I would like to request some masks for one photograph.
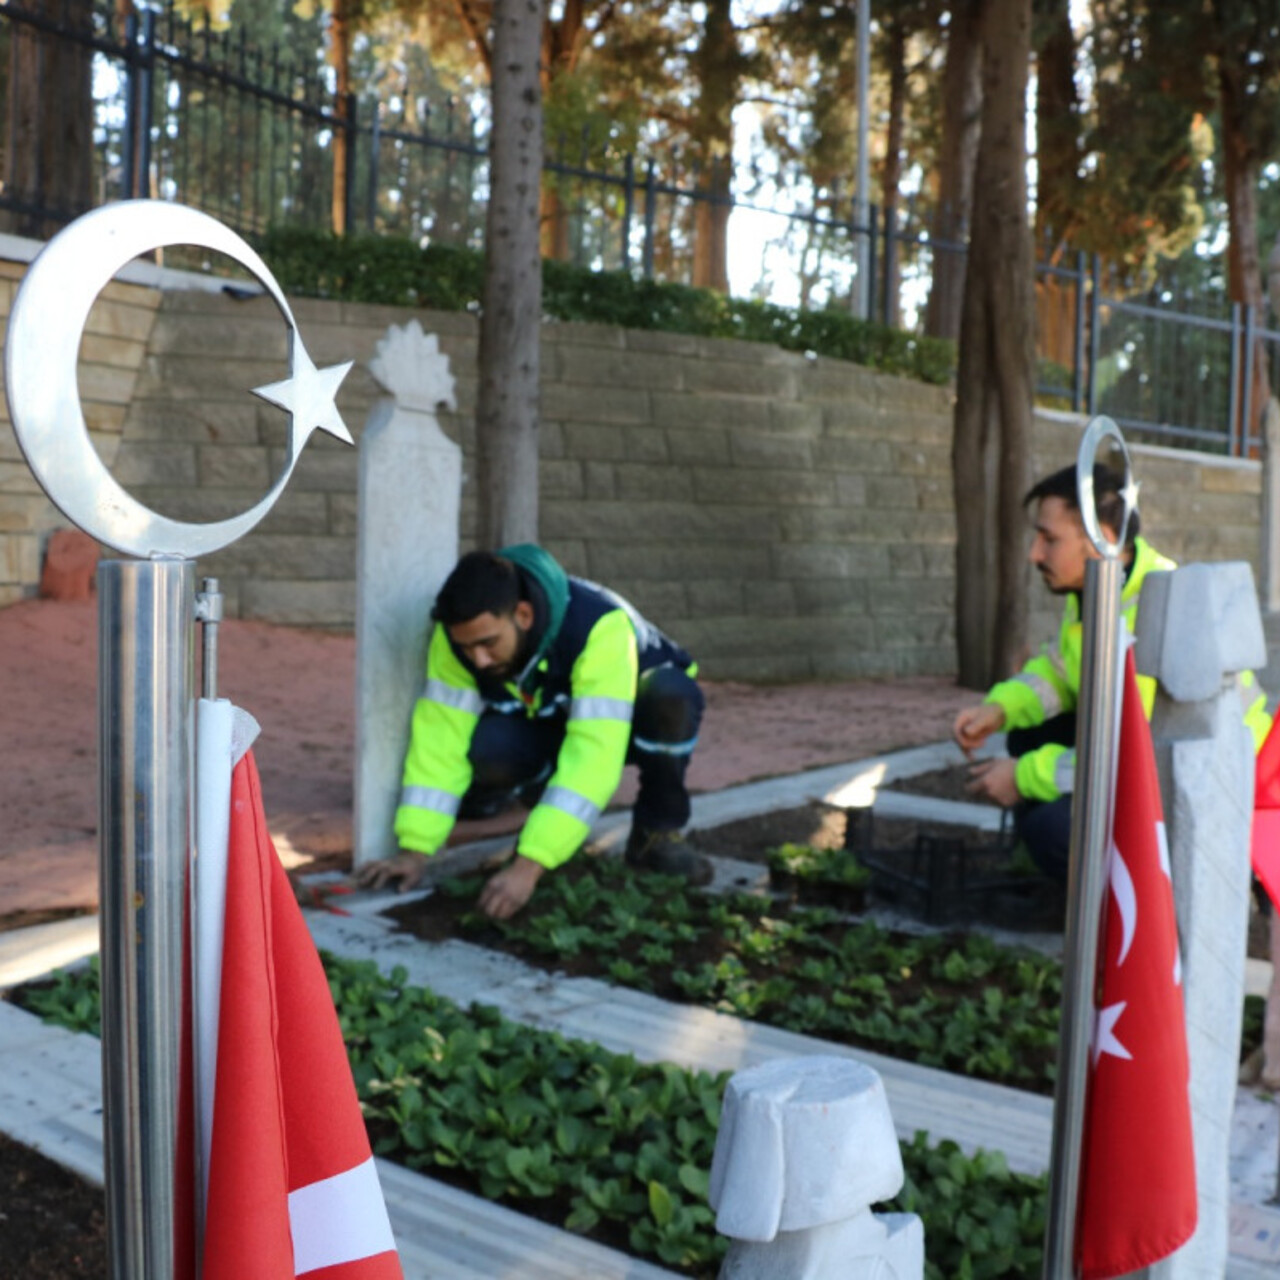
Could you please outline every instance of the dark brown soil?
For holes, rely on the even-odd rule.
[[[806,844],[826,849],[843,847],[846,838],[847,811],[836,807],[815,802],[799,807],[776,811],[692,832],[691,838],[698,847],[713,855],[736,858],[746,861],[765,862],[769,851],[785,843]],[[913,847],[919,834],[955,839],[975,839],[974,828],[939,822],[878,818],[873,819],[873,841],[877,848],[896,849]]]
[[[933,798],[973,803],[988,803],[977,798],[968,791],[970,765],[966,763],[898,779],[882,784],[883,789]]]
[[[0,1133],[0,1276],[0,1280],[106,1280],[107,1268],[104,1192],[39,1154]]]

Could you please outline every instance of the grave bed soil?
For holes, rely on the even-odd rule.
[[[3,1204],[0,1208],[0,1275],[31,1280],[107,1280],[107,1261],[104,1192],[35,1151],[0,1133],[0,1186],[4,1187]]]
[[[646,939],[622,939],[607,958],[608,965],[592,949],[550,955],[482,915],[472,906],[484,876],[469,876],[424,898],[393,906],[385,914],[407,932],[432,943],[457,938],[514,956],[533,967],[569,977],[588,977],[610,981],[608,966],[621,962],[647,974],[646,992],[676,1004],[695,1003],[673,976],[720,963],[726,955],[726,942],[712,926],[693,939],[671,943],[672,958],[655,964],[645,958]],[[1026,1048],[1019,1060],[1019,1079],[985,1077],[981,1070],[973,1070],[973,1076],[1036,1091],[1051,1092],[1048,1075],[1056,1056],[1056,1047],[1049,1045],[1036,1049]],[[924,974],[904,970],[894,998],[902,1006],[932,999],[931,980]],[[777,976],[795,983],[795,1000],[810,994],[828,997],[828,988],[814,985],[802,972],[803,967],[788,959],[776,968]],[[869,1042],[852,1033],[845,1035],[829,1027],[812,1032],[825,1038],[895,1056],[895,1046],[879,1042]],[[991,976],[949,984],[957,1000],[967,996],[981,1004],[985,989],[998,984]],[[586,852],[554,873],[570,880],[591,875],[598,858]],[[814,929],[835,941],[843,936],[851,924],[838,918]],[[541,910],[537,894],[522,911],[522,920],[534,919]],[[768,914],[783,919],[792,905],[780,899]],[[958,938],[962,931],[952,930],[943,935]]]

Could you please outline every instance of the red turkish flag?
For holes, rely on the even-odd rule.
[[[1251,851],[1253,872],[1264,887],[1273,904],[1280,910],[1280,728],[1280,716],[1269,731],[1256,762],[1255,793]]]
[[[1153,749],[1130,652],[1126,654],[1116,780],[1109,894],[1103,927],[1091,1071],[1082,1156],[1078,1250],[1082,1280],[1102,1280],[1139,1269],[1170,1254],[1188,1240],[1196,1227],[1197,1207],[1181,972],[1168,852]]]
[[[256,766],[250,752],[233,772],[217,1061],[202,1280],[280,1280],[305,1275],[316,1280],[404,1280],[326,977],[266,827]]]

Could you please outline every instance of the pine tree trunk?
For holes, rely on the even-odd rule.
[[[696,117],[696,145],[699,158],[702,196],[695,204],[693,285],[727,292],[727,229],[730,212],[733,135],[732,112],[737,99],[740,61],[736,32],[731,20],[730,0],[710,0],[707,5],[702,40],[696,60],[699,76],[699,99]]]
[[[31,211],[6,213],[2,229],[43,240],[92,206],[93,146],[92,51],[88,47],[23,24],[10,23],[9,120],[4,179],[9,195],[34,207]],[[53,22],[61,22],[87,35],[92,35],[92,8],[88,0],[32,0],[27,6]],[[42,217],[35,209],[47,210],[51,217]]]
[[[335,234],[344,234],[347,229],[346,195],[350,162],[348,133],[345,127],[350,107],[350,62],[351,28],[348,11],[348,0],[333,0],[330,27],[330,59],[335,73],[335,113],[343,123],[334,130],[332,138],[333,171],[332,176],[331,223]]]
[[[1240,90],[1231,77],[1225,73],[1220,76],[1220,90],[1224,187],[1228,206],[1228,289],[1231,300],[1254,308],[1255,326],[1263,327],[1265,319],[1259,249],[1257,196],[1260,164],[1242,121],[1250,105],[1240,101]],[[1254,339],[1248,430],[1260,438],[1262,421],[1271,393],[1266,348],[1260,339]],[[1231,423],[1232,430],[1240,431],[1241,424]],[[1240,366],[1241,380],[1245,375],[1243,359]]]
[[[480,545],[492,548],[538,538],[538,418],[541,269],[539,250],[539,197],[542,162],[542,104],[539,68],[544,0],[498,0],[495,6],[492,91],[491,184],[486,223],[486,264],[479,348],[479,385],[476,417],[478,525]]]
[[[937,200],[931,226],[931,240],[940,247],[933,253],[932,284],[926,311],[925,332],[931,336],[955,340],[959,338],[967,257],[963,247],[967,239],[982,108],[981,45],[978,29],[981,0],[959,0],[952,7],[943,85],[943,134],[940,152]]]
[[[1030,0],[985,0],[982,7],[983,105],[975,181],[984,198],[975,207],[964,296],[952,454],[957,531],[956,568],[956,630],[959,684],[982,689],[1012,672],[1025,643],[1027,619],[1025,520],[1020,501],[1030,481],[1029,452],[1034,390],[1033,268],[1026,193],[1025,100],[1030,52]]]

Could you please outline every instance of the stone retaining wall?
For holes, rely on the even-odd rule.
[[[540,486],[542,540],[572,571],[609,583],[689,647],[713,677],[785,679],[951,673],[954,529],[950,471],[951,392],[841,363],[751,344],[549,321],[544,328]],[[119,360],[101,421],[122,420],[122,436],[102,427],[101,446],[119,480],[146,503],[175,518],[210,520],[243,510],[259,498],[283,466],[285,415],[247,392],[285,376],[285,334],[270,302],[201,292],[129,293],[101,303],[138,314],[127,340],[97,353]],[[357,453],[319,434],[309,444],[277,509],[253,534],[199,566],[222,581],[229,615],[340,629],[353,624]],[[1161,548],[1182,559],[1258,559],[1259,465],[1161,449],[1134,449],[1148,527]],[[365,367],[386,327],[414,317],[439,337],[457,376],[459,410],[442,421],[472,458],[477,322],[471,315],[302,300],[294,306],[303,339],[317,364],[356,359],[338,402],[356,437],[379,393]],[[24,545],[0,563],[0,602],[31,591],[38,575],[37,541],[54,523],[23,482],[8,428],[0,448],[0,531]],[[1081,423],[1067,415],[1045,415],[1035,430],[1037,471],[1074,459]],[[1036,633],[1052,631],[1058,606],[1035,586]],[[474,536],[474,504],[469,480],[464,490],[463,540]],[[80,374],[88,408],[87,364]]]

